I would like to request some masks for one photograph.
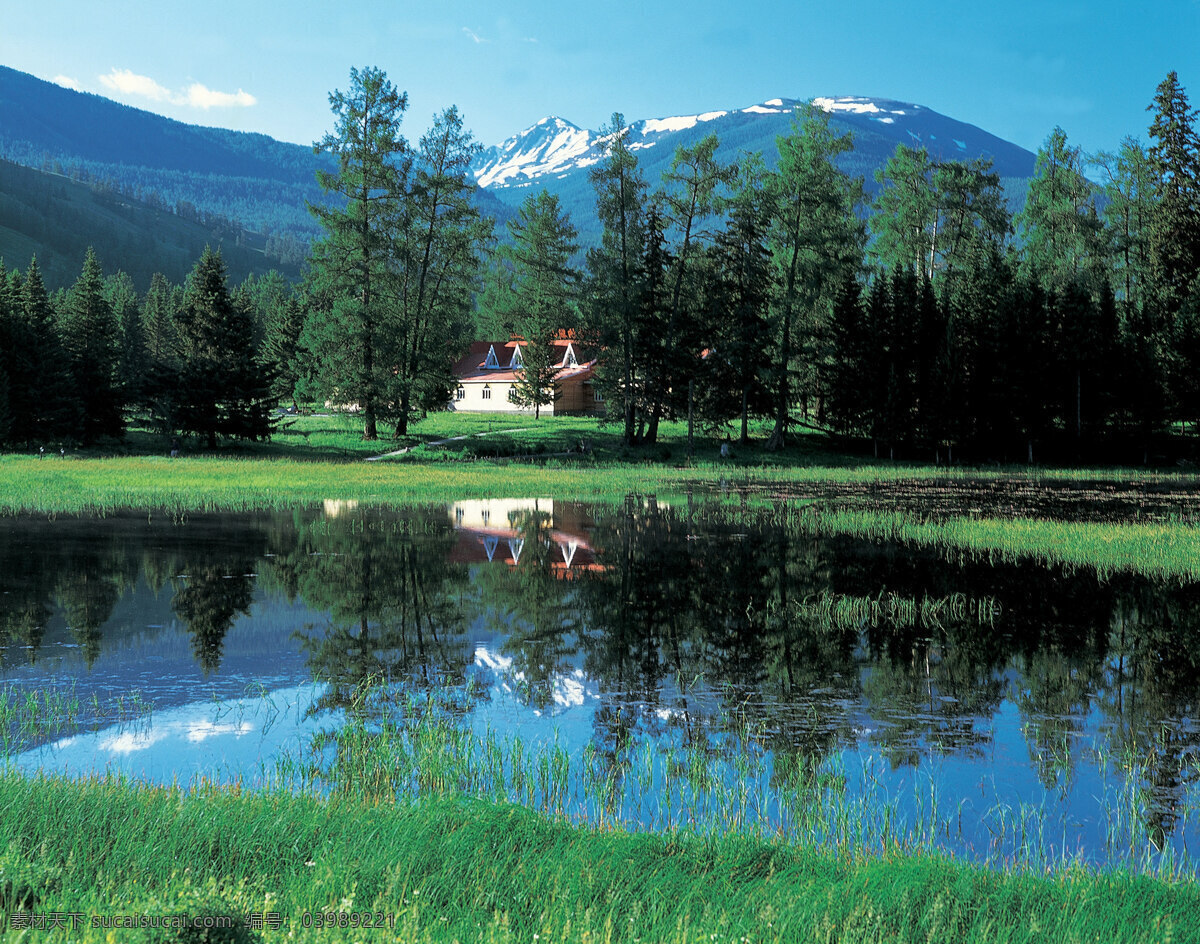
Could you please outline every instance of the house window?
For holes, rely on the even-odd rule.
[[[465,399],[466,392],[464,387],[460,385],[456,388],[455,399],[460,401]]]
[[[508,401],[511,403],[515,403],[516,399],[516,391],[514,387],[510,387],[508,390]]]
[[[604,396],[601,390],[595,388],[594,393],[594,400],[596,403],[600,403],[604,402]]]
[[[491,390],[489,386],[485,385],[482,390],[481,395],[483,400],[491,400]]]

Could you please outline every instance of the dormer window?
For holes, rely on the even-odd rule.
[[[518,345],[514,345],[514,351],[509,365],[510,369],[515,369],[523,367],[523,359],[520,346]]]
[[[567,350],[564,357],[562,365],[565,368],[573,368],[578,367],[578,362],[574,350],[573,345],[568,344]]]
[[[488,353],[485,362],[485,368],[495,369],[499,368],[498,360],[494,349],[494,345],[490,345]]]

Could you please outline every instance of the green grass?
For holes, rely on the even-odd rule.
[[[1034,942],[1184,942],[1200,940],[1200,890],[1194,882],[1173,883],[1120,873],[1096,874],[1076,870],[1050,876],[975,868],[934,856],[849,857],[747,836],[650,835],[582,828],[508,804],[445,799],[395,806],[348,798],[324,799],[265,791],[155,789],[94,780],[83,782],[0,776],[0,910],[84,914],[77,941],[138,941],[152,938],[89,927],[91,916],[119,914],[282,915],[282,927],[243,934],[242,940],[542,941],[625,942],[648,941]],[[305,913],[381,914],[388,930],[302,929]],[[10,932],[10,940],[64,940],[66,935]]]

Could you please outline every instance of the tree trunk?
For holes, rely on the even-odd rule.
[[[396,432],[396,437],[406,436],[408,432],[408,428],[410,401],[410,394],[407,388],[402,393],[400,410],[400,414],[397,421]]]
[[[688,455],[689,461],[694,457],[694,441],[693,437],[694,427],[694,380],[689,380],[688,399],[688,430],[687,434],[688,450]]]
[[[741,431],[740,444],[745,445],[749,444],[748,427],[748,387],[744,386],[742,390],[741,423]]]

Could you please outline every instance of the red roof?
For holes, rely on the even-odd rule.
[[[468,354],[454,366],[453,373],[459,382],[517,382],[520,368],[510,368],[515,348],[527,346],[523,338],[515,337],[505,341],[472,341]],[[587,356],[579,347],[571,332],[560,332],[552,343],[555,362],[562,364],[572,349],[578,366],[561,368],[555,378],[556,381],[589,376],[594,373],[596,358]],[[487,366],[489,351],[494,351],[496,367]]]

